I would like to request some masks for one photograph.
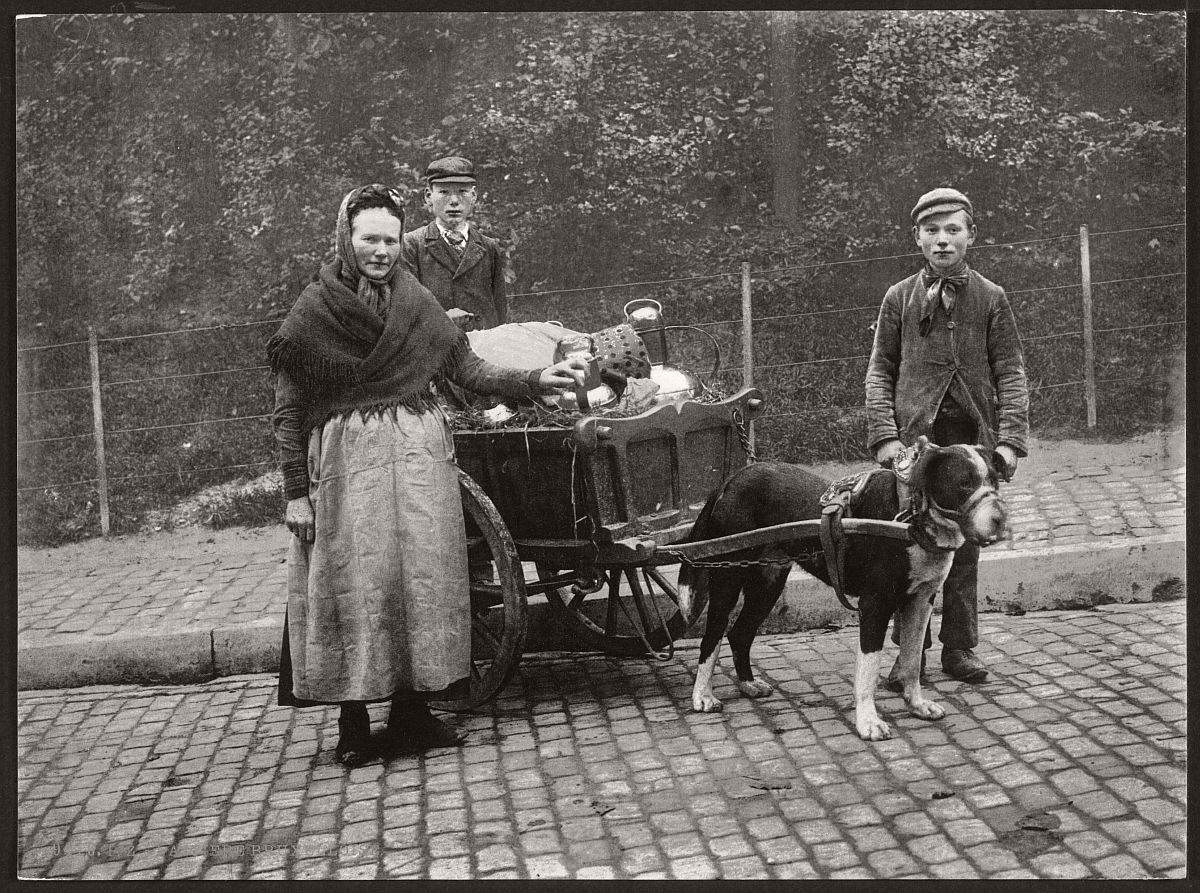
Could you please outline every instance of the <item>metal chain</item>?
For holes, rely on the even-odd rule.
[[[732,420],[740,442],[749,462],[753,463],[758,461],[756,453],[750,441],[748,426],[744,416],[739,407],[735,407],[732,411]]]

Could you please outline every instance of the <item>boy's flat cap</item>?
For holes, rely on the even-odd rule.
[[[469,183],[473,184],[477,181],[473,171],[473,165],[471,161],[465,158],[457,156],[449,156],[431,162],[426,169],[425,178],[429,183],[438,182]]]
[[[964,210],[973,218],[973,210],[971,202],[966,195],[955,189],[946,187],[942,187],[930,191],[921,196],[912,210],[911,216],[915,225],[926,217],[935,214]]]

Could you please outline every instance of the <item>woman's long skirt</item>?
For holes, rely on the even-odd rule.
[[[280,671],[279,703],[286,705],[381,700],[393,697],[452,698],[465,694],[470,668],[470,616],[467,550],[453,438],[443,412],[436,407],[417,414],[401,409],[366,416],[356,412],[332,419],[309,436],[310,497],[316,515],[314,544],[303,544],[293,537],[288,558],[288,604]]]

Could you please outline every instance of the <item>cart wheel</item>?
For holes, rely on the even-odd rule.
[[[461,700],[433,702],[434,708],[456,712],[468,711],[493,699],[511,679],[520,661],[528,628],[528,607],[522,565],[506,525],[492,502],[474,480],[460,469],[460,487],[466,525],[471,567],[471,586],[472,632],[470,694]]]
[[[599,588],[605,595],[588,598],[588,591],[555,589],[547,593],[549,601],[557,607],[566,626],[592,647],[607,653],[620,656],[634,656],[667,648],[693,624],[705,607],[707,595],[699,596],[686,617],[680,609],[678,589],[658,568],[649,566],[639,568],[623,567],[603,570]],[[548,569],[538,567],[541,577],[549,576]]]

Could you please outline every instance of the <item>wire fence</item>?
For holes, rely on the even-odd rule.
[[[269,366],[255,365],[173,372],[148,368],[138,375],[105,382],[101,376],[100,347],[112,350],[134,341],[164,341],[175,336],[233,332],[280,324],[279,317],[243,322],[101,337],[92,332],[89,339],[19,347],[18,359],[40,356],[47,351],[87,345],[92,359],[88,383],[17,390],[19,400],[92,393],[92,429],[49,436],[18,436],[18,448],[91,440],[95,441],[97,476],[19,486],[18,494],[74,487],[101,487],[102,506],[107,498],[103,491],[111,484],[222,471],[229,472],[272,467],[272,459],[107,476],[104,439],[122,435],[257,422],[265,423],[271,412],[240,413],[236,406],[229,415],[158,424],[136,424],[104,428],[105,397],[115,389],[229,376],[257,375],[266,381]],[[1070,234],[1020,241],[975,245],[971,252],[992,251],[1077,240],[1082,248],[1080,281],[1007,290],[1010,298],[1074,291],[1081,293],[1084,326],[1057,331],[1022,333],[1022,344],[1030,346],[1066,339],[1083,339],[1086,363],[1083,376],[1031,384],[1031,393],[1048,392],[1078,387],[1084,391],[1089,425],[1095,426],[1096,386],[1137,380],[1139,376],[1096,376],[1093,340],[1096,335],[1111,335],[1149,329],[1175,329],[1183,326],[1183,318],[1115,326],[1092,326],[1092,289],[1158,281],[1182,280],[1183,271],[1092,280],[1088,266],[1089,238],[1183,228],[1179,223],[1125,229]],[[528,302],[547,297],[575,296],[607,290],[627,290],[743,280],[743,316],[690,323],[695,329],[737,327],[739,337],[752,330],[755,340],[771,340],[790,323],[808,320],[844,327],[843,317],[854,314],[877,314],[879,303],[755,315],[749,282],[767,285],[786,274],[825,272],[841,268],[920,258],[919,253],[902,254],[751,269],[747,264],[728,272],[510,294],[511,302]],[[769,362],[757,362],[743,350],[742,367],[723,369],[723,375],[740,374],[745,381],[754,381],[758,374],[866,363],[870,353],[858,352],[793,360],[783,359],[776,348]],[[842,404],[770,411],[761,418],[761,422],[837,412],[850,416],[862,415],[863,406]],[[269,428],[264,424],[264,439],[270,440]]]

